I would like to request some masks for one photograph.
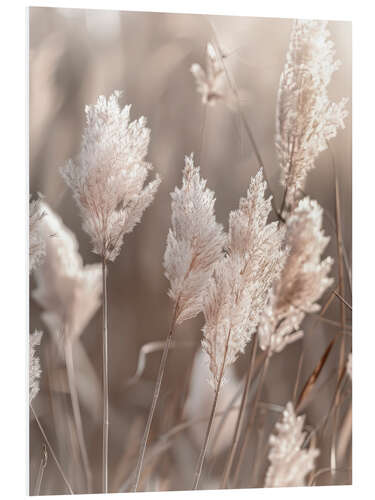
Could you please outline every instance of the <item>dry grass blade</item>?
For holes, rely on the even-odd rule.
[[[41,486],[45,469],[47,465],[48,457],[47,449],[45,443],[43,443],[41,453],[41,460],[38,472],[38,474],[34,491],[34,496],[39,496],[40,494]]]

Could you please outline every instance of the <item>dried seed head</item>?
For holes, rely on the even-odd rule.
[[[209,278],[212,273],[213,264],[221,257],[226,239],[222,226],[216,222],[214,208],[215,201],[214,192],[206,188],[206,181],[200,177],[200,168],[194,166],[193,155],[185,158],[185,167],[183,171],[182,188],[176,188],[172,194],[172,214],[171,227],[168,234],[164,260],[165,275],[170,282],[169,295],[177,306],[176,312],[177,324],[194,317],[201,311],[203,306],[202,297]]]
[[[336,135],[338,128],[344,128],[344,120],[348,113],[345,109],[348,99],[343,99],[337,104],[329,101],[327,87],[330,82],[332,74],[339,68],[340,62],[334,60],[335,51],[333,43],[329,38],[330,34],[327,28],[327,22],[319,21],[295,20],[293,27],[286,62],[280,81],[277,104],[276,139],[276,147],[282,172],[281,181],[286,190],[286,207],[293,207],[298,199],[300,190],[304,188],[305,179],[308,173],[315,165],[315,161],[319,153],[327,149],[327,142]]]
[[[266,224],[271,210],[271,198],[265,199],[266,182],[265,184],[261,169],[256,176],[251,179],[246,198],[240,200],[239,209],[230,213],[229,220],[229,237],[227,245],[227,255],[223,257],[215,264],[213,276],[210,280],[204,304],[205,326],[204,324],[202,347],[208,356],[210,372],[210,381],[213,387],[217,387],[227,366],[235,362],[239,353],[243,352],[258,324],[274,281],[280,274],[286,254],[282,246],[284,235],[284,228],[279,228],[277,223]]]
[[[39,384],[41,373],[40,361],[38,356],[36,352],[36,347],[40,345],[41,340],[42,336],[42,332],[35,330],[35,332],[29,336],[29,402],[31,403],[34,398],[35,398],[39,391]]]
[[[46,243],[47,252],[44,262],[35,272],[37,287],[32,293],[33,297],[44,310],[42,314],[42,319],[48,327],[52,335],[59,335],[62,331],[72,340],[79,336],[99,307],[101,302],[101,264],[84,265],[78,250],[78,243],[74,233],[65,226],[60,217],[44,202],[42,206],[45,216],[41,222],[41,233]]]
[[[288,255],[279,279],[275,284],[269,301],[259,325],[259,345],[264,350],[271,349],[272,352],[279,352],[284,349],[286,345],[299,339],[303,334],[300,327],[306,313],[315,312],[319,310],[317,302],[328,287],[333,283],[333,279],[328,277],[333,261],[329,256],[322,261],[322,255],[329,241],[329,237],[325,236],[322,230],[322,209],[317,202],[306,197],[302,200],[288,218],[286,222],[286,246],[288,250]]]
[[[191,66],[191,71],[195,79],[197,91],[202,96],[202,103],[214,106],[217,102],[225,97],[224,84],[224,69],[220,60],[212,44],[208,42],[206,52],[206,71],[198,64],[196,63]]]
[[[41,234],[40,228],[42,219],[44,214],[41,208],[41,204],[39,199],[30,201],[29,206],[29,272],[35,269],[42,262],[45,255],[45,243],[44,239]]]
[[[144,183],[152,166],[145,161],[151,132],[146,127],[146,119],[142,117],[130,123],[130,105],[121,109],[119,103],[120,92],[116,92],[107,99],[101,95],[95,105],[86,106],[86,125],[83,136],[80,152],[75,160],[70,160],[62,170],[62,174],[66,182],[71,188],[83,220],[83,228],[91,238],[94,252],[113,262],[118,255],[122,246],[124,235],[132,231],[134,227],[140,220],[144,211],[152,201],[160,182],[159,176],[145,187]]]
[[[296,416],[292,403],[288,402],[284,411],[282,421],[275,424],[276,434],[271,435],[269,441],[271,447],[268,457],[271,463],[266,474],[265,487],[305,486],[305,476],[314,469],[314,460],[319,455],[319,451],[313,448],[307,449],[302,449],[306,434],[303,430],[305,416]]]

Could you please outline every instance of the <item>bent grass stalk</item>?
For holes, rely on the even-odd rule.
[[[40,431],[46,444],[49,449],[63,480],[68,490],[69,494],[73,495],[74,493],[72,488],[64,472],[50,443],[38,417],[37,416],[35,411],[31,403],[30,404],[30,408],[36,421]]]
[[[143,466],[146,449],[150,431],[156,407],[166,366],[167,359],[172,340],[176,327],[178,304],[178,302],[175,307],[170,329],[165,342],[156,382],[151,406],[149,412],[146,427],[142,439],[136,468],[135,479],[133,487],[133,491],[136,492],[138,488]]]
[[[76,429],[78,441],[86,478],[88,494],[92,491],[92,475],[90,467],[87,449],[84,436],[82,421],[78,396],[76,382],[75,372],[73,358],[73,348],[71,340],[66,340],[65,345],[65,355],[68,379],[68,382],[72,405],[74,421]]]

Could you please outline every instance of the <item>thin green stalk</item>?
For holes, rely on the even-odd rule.
[[[247,372],[240,406],[240,410],[237,419],[235,430],[234,432],[232,446],[226,464],[221,485],[222,490],[226,488],[229,477],[232,467],[235,454],[238,446],[240,435],[242,429],[244,414],[244,410],[246,406],[249,393],[250,381],[251,383],[255,360],[256,350],[257,352],[258,336],[255,332],[255,337],[252,344],[252,349],[251,349],[249,366]]]
[[[107,285],[107,263],[104,255],[102,258],[102,273],[103,303],[102,326],[103,356],[103,433],[102,456],[102,474],[103,492],[108,494],[108,445],[109,423],[108,384],[108,308]]]
[[[136,492],[138,488],[142,470],[147,444],[152,423],[156,407],[166,366],[167,359],[176,325],[177,313],[177,304],[176,304],[170,329],[166,339],[158,373],[154,391],[152,403],[149,412],[145,430],[143,436],[141,443],[140,450],[137,462],[134,485],[133,486],[133,491]]]
[[[90,467],[87,449],[84,437],[83,427],[77,390],[74,365],[73,356],[73,348],[71,340],[65,340],[65,355],[68,379],[68,382],[72,405],[74,421],[75,424],[80,451],[85,473],[88,493],[92,492],[92,475]]]
[[[58,460],[54,451],[40,422],[39,419],[36,414],[31,403],[30,404],[30,408],[36,421],[40,431],[43,437],[45,442],[48,447],[53,458],[59,471],[66,486],[69,492],[69,494],[74,494],[74,493],[70,484]]]

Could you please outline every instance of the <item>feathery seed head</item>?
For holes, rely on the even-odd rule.
[[[43,263],[35,272],[37,287],[32,293],[33,297],[44,310],[41,317],[53,335],[57,335],[64,331],[72,340],[79,336],[99,307],[102,288],[101,279],[101,264],[84,265],[78,250],[78,243],[74,233],[65,226],[60,217],[44,202],[42,211],[46,214],[41,223],[41,232],[46,242],[47,248],[46,257]]]
[[[45,256],[45,242],[40,230],[41,225],[41,221],[44,215],[41,206],[40,200],[36,199],[29,202],[29,272],[36,268],[43,260]]]
[[[303,188],[307,174],[314,167],[317,156],[327,148],[327,142],[336,135],[338,128],[344,128],[344,120],[348,113],[345,109],[348,99],[343,99],[338,103],[329,102],[327,87],[330,82],[332,74],[339,68],[340,62],[334,60],[335,51],[333,43],[329,38],[330,34],[327,28],[327,22],[321,21],[295,20],[293,27],[286,62],[280,81],[277,105],[276,136],[276,147],[282,172],[281,181],[286,190],[286,205],[293,208],[300,192]]]
[[[285,251],[282,246],[285,232],[284,228],[279,228],[277,223],[266,224],[271,208],[271,198],[265,199],[266,184],[263,179],[262,169],[250,182],[247,197],[240,200],[239,209],[230,213],[229,224],[228,253],[215,264],[213,275],[210,280],[204,303],[205,324],[203,328],[202,346],[209,358],[210,378],[211,385],[216,388],[222,378],[226,367],[234,363],[252,337],[264,308],[274,281],[280,274],[285,258]]]
[[[83,228],[91,238],[94,252],[113,262],[118,255],[122,246],[124,235],[132,231],[134,227],[140,220],[144,211],[152,201],[160,182],[159,176],[145,187],[145,181],[152,166],[145,161],[150,138],[150,131],[146,126],[146,119],[142,117],[130,123],[130,106],[120,107],[119,102],[120,92],[115,91],[108,99],[101,95],[95,105],[85,106],[86,125],[83,135],[80,153],[74,161],[70,159],[61,172],[66,182],[71,188],[83,220]]]
[[[275,424],[276,434],[271,435],[269,440],[270,446],[269,459],[271,463],[267,471],[265,483],[265,487],[305,486],[305,476],[314,469],[314,460],[319,454],[319,450],[312,448],[306,450],[302,448],[306,434],[303,430],[305,416],[296,416],[293,405],[290,401],[284,410],[282,421]]]
[[[171,227],[167,237],[167,244],[164,256],[165,275],[170,283],[169,295],[176,305],[176,318],[177,324],[194,317],[202,310],[202,297],[212,270],[213,263],[221,257],[226,239],[222,226],[216,222],[214,208],[215,201],[214,192],[206,188],[206,181],[200,177],[200,167],[194,167],[193,154],[189,157],[185,157],[185,166],[183,172],[182,188],[176,188],[171,194],[172,201],[171,205],[172,211]]]
[[[319,311],[317,302],[325,291],[332,283],[333,279],[328,277],[333,261],[330,257],[320,260],[330,238],[325,236],[322,230],[322,209],[317,202],[305,196],[286,220],[286,246],[289,251],[279,279],[275,284],[267,306],[261,319],[259,327],[259,341],[261,349],[266,350],[270,348],[272,352],[279,352],[284,349],[286,345],[297,340],[303,336],[300,326],[306,313]]]
[[[39,384],[41,373],[40,361],[38,356],[36,352],[36,347],[40,345],[41,340],[42,336],[42,332],[35,330],[35,332],[29,336],[29,402],[31,403],[34,398],[35,398],[39,391]]]
[[[223,99],[225,94],[224,89],[224,69],[220,60],[212,44],[208,42],[206,52],[206,71],[198,64],[196,63],[191,66],[191,71],[195,79],[197,91],[202,96],[202,103],[213,106],[221,99]]]

